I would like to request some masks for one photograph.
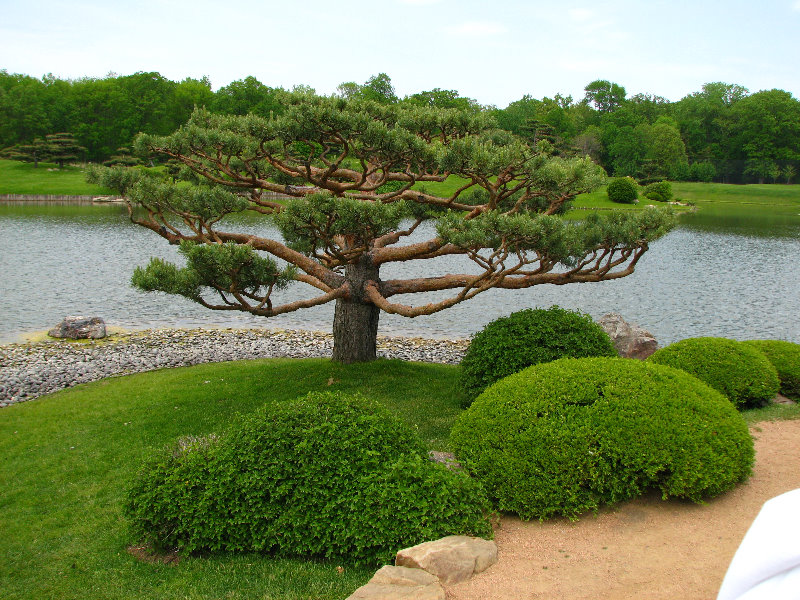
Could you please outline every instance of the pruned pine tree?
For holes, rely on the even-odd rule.
[[[50,134],[45,136],[47,158],[57,163],[59,168],[63,169],[65,164],[79,161],[81,157],[85,154],[86,148],[78,144],[74,136],[71,133],[63,132],[61,133]]]
[[[38,168],[39,162],[46,160],[49,156],[48,151],[49,147],[47,143],[40,138],[36,138],[31,144],[18,144],[0,151],[0,157],[11,160],[34,163],[34,168]]]
[[[560,216],[576,194],[594,189],[605,181],[605,172],[588,159],[553,158],[533,152],[523,141],[493,129],[487,115],[450,109],[383,105],[370,101],[320,97],[308,93],[289,96],[285,113],[271,119],[254,116],[221,116],[197,109],[187,124],[168,137],[139,136],[136,150],[157,152],[184,164],[182,178],[194,185],[148,176],[141,170],[111,169],[95,173],[94,179],[119,190],[128,200],[131,220],[179,246],[187,266],[181,267],[156,259],[134,273],[133,282],[140,289],[181,295],[211,309],[244,312],[269,317],[335,301],[333,359],[344,363],[374,360],[380,311],[412,317],[437,313],[493,288],[516,290],[544,283],[561,284],[610,280],[630,275],[651,241],[670,230],[673,216],[659,210],[613,212],[600,216],[589,213],[583,221],[566,221]],[[475,268],[406,279],[381,279],[381,268],[388,263],[458,256],[468,257]],[[230,229],[225,215],[246,211],[257,213],[275,224],[282,235],[268,238]],[[273,292],[290,284],[307,286],[312,292],[294,301],[273,303]],[[447,297],[435,301],[399,302],[397,296],[444,290]],[[432,190],[449,178],[460,184],[445,196]],[[418,229],[432,231],[425,241],[409,239]],[[283,202],[264,192],[280,192],[289,198]],[[419,229],[428,220],[435,226]]]

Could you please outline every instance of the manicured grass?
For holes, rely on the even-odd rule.
[[[800,209],[800,185],[764,184],[735,185],[729,184],[678,182],[673,182],[672,187],[675,198],[691,201],[700,205],[708,203],[765,204],[772,206],[792,206]]]
[[[784,420],[793,420],[800,419],[800,404],[771,404],[766,407],[744,410],[741,413],[747,423],[751,425],[758,422]]]
[[[149,448],[166,445],[183,435],[201,435],[222,430],[240,413],[245,414],[268,402],[279,402],[317,390],[360,392],[384,403],[416,429],[432,449],[446,450],[450,429],[460,411],[461,398],[456,393],[459,367],[385,360],[348,366],[321,359],[298,360],[277,359],[201,365],[106,379],[0,410],[0,529],[4,534],[0,550],[0,587],[4,599],[73,598],[81,600],[127,598],[342,599],[370,578],[372,571],[347,567],[340,573],[335,563],[281,559],[260,555],[217,555],[184,558],[174,565],[138,561],[125,550],[135,542],[129,534],[121,513],[126,487]],[[747,422],[800,417],[799,406],[778,406],[744,412]]]
[[[32,598],[104,598],[202,598],[343,599],[370,577],[372,572],[348,567],[340,574],[333,563],[269,558],[262,555],[189,557],[172,566],[140,562],[125,551],[133,543],[120,512],[127,484],[150,447],[161,447],[184,435],[221,431],[239,413],[248,413],[266,402],[279,402],[316,390],[358,391],[381,401],[415,428],[432,449],[446,449],[450,428],[460,409],[460,399],[455,393],[458,367],[383,360],[364,365],[343,366],[327,360],[282,360],[278,359],[203,365],[108,379],[0,410],[0,530],[4,533],[0,551],[0,587],[3,599]]]
[[[57,165],[49,163],[41,163],[35,168],[33,163],[29,163],[7,160],[0,160],[0,194],[59,195],[110,195],[112,191],[86,182],[84,172],[81,168],[69,165],[62,169],[58,169]]]

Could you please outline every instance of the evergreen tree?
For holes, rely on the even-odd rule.
[[[224,116],[197,109],[188,124],[168,137],[138,136],[137,150],[157,151],[186,165],[178,176],[198,181],[198,185],[176,184],[139,171],[120,168],[96,171],[92,178],[116,189],[145,211],[131,211],[132,220],[180,247],[188,265],[182,268],[157,259],[134,274],[133,283],[140,289],[181,295],[214,310],[239,311],[269,317],[335,301],[333,359],[346,363],[374,359],[380,311],[414,318],[444,310],[490,289],[520,289],[546,283],[557,284],[610,280],[630,275],[651,241],[671,228],[671,213],[654,210],[592,215],[582,222],[564,221],[558,215],[576,194],[596,188],[606,180],[603,170],[588,159],[549,157],[533,152],[528,145],[508,133],[494,130],[486,114],[315,96],[307,92],[289,95],[284,113],[271,119],[254,116]],[[225,215],[243,210],[258,214],[278,227],[281,236],[270,237],[231,229]],[[428,276],[382,279],[381,270],[388,264],[411,261],[431,265]],[[293,300],[278,300],[272,292],[291,284],[304,286],[312,293]],[[444,195],[435,186],[454,175],[464,184]],[[459,256],[473,266],[451,270]],[[281,203],[266,192],[281,192],[291,198]]]

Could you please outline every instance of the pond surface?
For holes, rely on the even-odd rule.
[[[682,217],[678,229],[652,245],[633,275],[616,281],[559,286],[545,285],[519,291],[493,290],[434,315],[412,319],[382,313],[379,333],[432,337],[467,337],[494,319],[524,308],[556,305],[585,312],[596,318],[614,311],[652,331],[662,345],[688,337],[715,336],[743,339],[773,338],[800,341],[800,204],[767,209],[763,206],[712,205]],[[130,224],[123,206],[0,205],[0,344],[19,340],[23,334],[50,328],[68,314],[102,316],[109,325],[132,329],[167,327],[242,327],[295,328],[331,331],[333,304],[268,319],[242,314],[213,312],[182,298],[138,292],[129,286],[132,270],[154,256],[176,261],[176,249],[148,230]],[[444,258],[415,265],[388,265],[380,271],[383,279],[465,271],[470,262]],[[266,228],[251,219],[241,219],[237,227],[263,234]],[[304,286],[299,284],[285,293],[297,295]],[[419,299],[406,298],[405,302],[417,304]],[[431,295],[426,301],[444,296]]]

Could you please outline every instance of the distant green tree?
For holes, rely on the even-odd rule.
[[[0,156],[6,159],[24,162],[34,162],[34,168],[38,168],[39,162],[48,159],[48,145],[46,141],[40,138],[36,138],[31,144],[18,144],[14,146],[6,148],[0,151]]]
[[[542,102],[527,94],[519,100],[510,103],[505,109],[495,110],[493,113],[499,127],[518,135],[522,132],[522,128],[527,120],[537,118]]]
[[[716,169],[710,161],[694,162],[690,165],[689,174],[689,180],[709,183],[707,182],[712,182],[716,176]]]
[[[249,76],[244,79],[235,81],[221,88],[216,92],[209,108],[213,111],[225,114],[244,115],[251,113],[266,117],[279,114],[283,109],[283,104],[280,98],[284,91],[279,88],[271,88],[263,84],[255,77]]]
[[[686,147],[687,155],[691,163],[704,162],[712,162],[715,166],[715,175],[724,181],[731,180],[737,181],[741,178],[744,162],[736,142],[732,136],[732,112],[736,104],[747,97],[749,90],[739,85],[716,82],[703,85],[702,91],[686,96],[672,106],[671,114],[676,120]]]
[[[457,90],[445,90],[438,88],[434,88],[433,90],[420,92],[405,97],[402,101],[403,103],[434,108],[452,108],[462,110],[480,111],[482,108],[477,101],[470,98],[460,96]]]
[[[584,101],[594,105],[595,109],[602,113],[613,112],[625,102],[626,94],[625,88],[615,83],[605,80],[595,80],[585,87],[585,96]]]
[[[684,143],[676,124],[671,120],[661,117],[659,121],[650,127],[647,137],[648,146],[647,153],[647,159],[651,160],[654,168],[652,173],[648,173],[649,178],[668,179],[677,179],[676,175],[684,165],[688,165],[688,160]]]
[[[117,149],[117,153],[102,163],[106,166],[134,166],[142,164],[142,159],[132,155],[131,149],[126,147],[122,147]]]
[[[745,175],[760,182],[771,179],[778,180],[774,177],[775,167],[783,163],[797,163],[800,159],[800,102],[788,92],[774,89],[758,92],[740,100],[732,107],[728,126],[731,136],[734,157],[743,160],[745,164]]]
[[[609,139],[607,146],[611,169],[614,175],[618,177],[626,176],[633,177],[639,176],[642,166],[647,158],[648,148],[649,125],[641,124],[635,127],[628,125],[618,129],[614,128],[606,129],[606,134]]]
[[[597,125],[591,125],[573,139],[573,143],[579,154],[583,156],[590,156],[593,160],[599,164],[604,150],[602,139],[602,131]]]
[[[15,74],[10,74],[3,69],[0,73],[0,147],[22,144],[29,144],[37,137],[43,137],[48,131],[52,131],[48,111],[46,87],[42,81],[25,75]]]
[[[64,132],[62,133],[49,134],[45,136],[46,150],[47,157],[58,164],[59,168],[64,168],[65,163],[71,163],[80,161],[84,156],[86,152],[86,148],[78,144],[74,136],[69,133]]]
[[[170,119],[175,125],[171,130],[175,129],[179,126],[187,121],[195,108],[204,107],[210,108],[214,101],[215,96],[211,88],[211,83],[207,76],[199,80],[191,78],[187,78],[183,80],[175,86],[170,103],[169,110]]]
[[[354,82],[344,82],[337,87],[336,95],[342,98],[350,100],[368,100],[376,102],[380,104],[392,104],[398,101],[394,88],[391,82],[391,78],[386,73],[380,73],[371,77],[363,84],[358,84]]]
[[[380,73],[370,77],[365,83],[361,90],[362,96],[365,100],[371,100],[383,104],[389,104],[397,102],[398,99],[390,77],[384,73]]]
[[[796,175],[797,171],[793,165],[786,164],[783,169],[782,174],[785,179],[785,184],[791,184],[792,180]]]

